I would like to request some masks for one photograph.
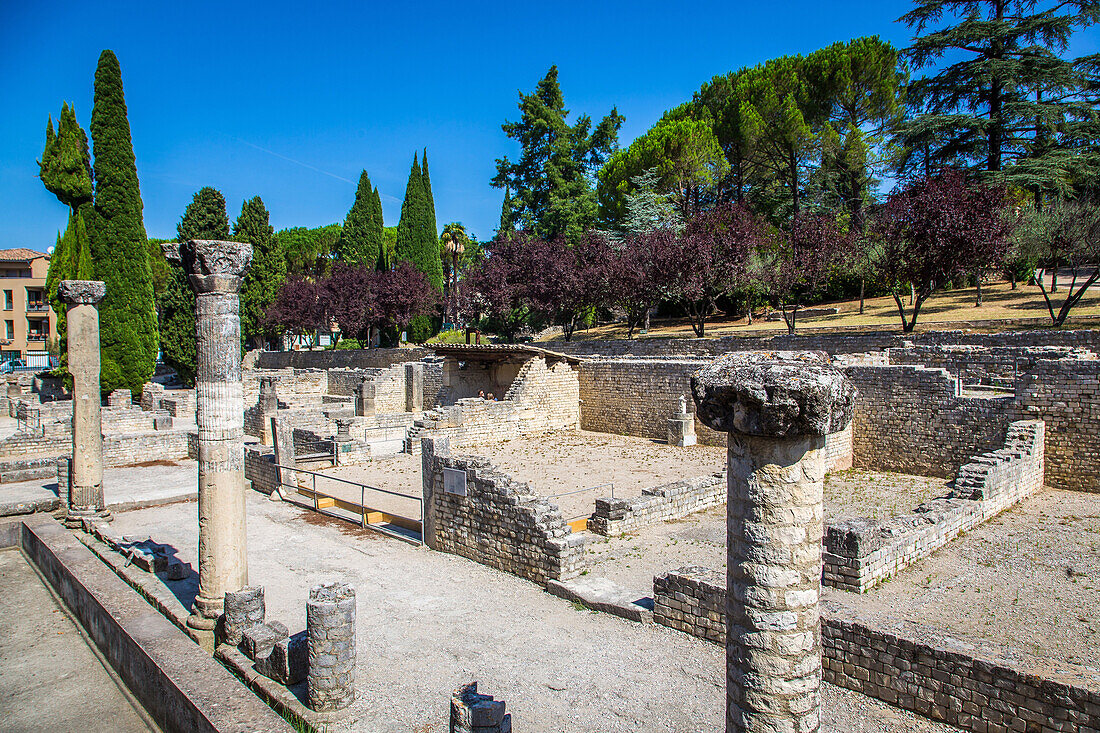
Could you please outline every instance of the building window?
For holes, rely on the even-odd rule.
[[[9,339],[14,339],[14,321],[10,320],[5,320],[5,338],[11,340]]]
[[[13,291],[9,290],[4,290],[4,310],[13,310]]]
[[[27,341],[44,341],[46,338],[46,333],[43,329],[43,322],[40,320],[33,320],[28,319],[27,324]]]

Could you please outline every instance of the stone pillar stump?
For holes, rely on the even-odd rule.
[[[224,612],[224,593],[241,589],[248,584],[245,521],[245,490],[243,444],[243,396],[239,304],[239,290],[252,256],[252,244],[209,240],[191,240],[178,244],[163,244],[167,257],[181,262],[196,296],[196,382],[198,438],[199,588],[188,624],[191,628],[212,630],[218,617]]]
[[[68,492],[69,498],[66,520],[67,527],[79,526],[84,518],[109,519],[103,492],[103,449],[100,374],[100,346],[98,304],[105,295],[105,283],[97,281],[66,280],[59,283],[58,294],[67,305],[68,341],[68,367],[73,379],[72,456]],[[59,487],[59,493],[66,494],[66,488]]]
[[[727,733],[814,733],[819,730],[821,669],[820,624],[818,605],[822,567],[821,547],[823,531],[822,497],[825,462],[825,435],[842,430],[851,420],[855,391],[846,377],[819,352],[739,352],[721,357],[692,376],[692,387],[699,419],[710,428],[729,433],[727,524]]]

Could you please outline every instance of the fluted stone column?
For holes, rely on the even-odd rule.
[[[246,545],[243,443],[243,396],[239,304],[239,290],[252,256],[251,244],[208,240],[192,240],[164,245],[166,256],[181,261],[196,296],[196,383],[198,436],[199,588],[188,624],[191,628],[212,630],[218,617],[223,613],[225,593],[248,586]]]
[[[826,434],[840,431],[850,422],[854,397],[852,384],[819,352],[741,352],[721,357],[692,376],[692,386],[699,419],[710,428],[728,433],[727,570],[727,733],[814,733],[819,730],[821,669],[820,624],[818,605],[822,567],[821,546],[823,532],[822,503]]]
[[[110,515],[105,506],[103,490],[103,450],[100,377],[100,346],[98,304],[105,295],[105,283],[97,281],[66,280],[61,282],[58,289],[59,296],[67,305],[68,341],[68,367],[73,379],[72,450],[68,507],[65,521],[68,526],[78,526],[83,518],[94,517],[109,519]],[[64,494],[66,489],[59,487],[59,492]]]

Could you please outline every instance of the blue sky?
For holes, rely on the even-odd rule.
[[[874,33],[904,47],[912,33],[894,20],[910,8],[909,2],[718,2],[306,3],[271,0],[261,3],[56,2],[48,4],[0,0],[0,247],[47,248],[64,225],[65,210],[36,178],[48,114],[56,118],[63,101],[75,102],[78,118],[87,130],[91,112],[93,75],[100,50],[112,48],[120,59],[149,236],[172,237],[183,210],[200,187],[211,184],[225,193],[232,221],[245,198],[261,195],[277,229],[342,222],[352,203],[359,172],[365,167],[382,195],[386,225],[396,225],[413,152],[427,147],[439,224],[459,219],[481,238],[490,237],[498,222],[502,192],[489,186],[498,156],[516,156],[519,148],[500,131],[501,122],[518,117],[517,91],[531,91],[552,64],[557,64],[567,108],[599,119],[614,105],[627,117],[619,139],[624,146],[714,75],[788,53],[806,52],[836,41]],[[1071,54],[1096,51],[1098,33],[1079,33]]]

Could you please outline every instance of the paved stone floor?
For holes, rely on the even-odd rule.
[[[134,467],[106,468],[104,472],[104,490],[105,500],[109,508],[115,509],[197,498],[197,462],[190,460],[157,461],[150,465]],[[58,494],[56,478],[52,478],[0,485],[0,504],[21,501],[31,501],[43,498],[56,498]]]
[[[534,584],[456,556],[415,547],[248,492],[249,582],[265,586],[268,618],[281,620],[294,632],[304,628],[305,602],[311,584],[344,580],[358,588],[358,700],[348,712],[353,731],[445,732],[450,691],[460,684],[477,679],[482,690],[507,701],[517,730],[570,732],[611,731],[712,731],[721,729],[724,703],[724,654],[720,648],[660,626],[635,624],[607,614],[594,613],[545,593]],[[826,685],[824,730],[905,733],[941,732],[951,729]],[[145,535],[174,546],[180,559],[195,563],[197,526],[195,503],[181,503],[116,514],[115,531]],[[185,580],[176,591],[182,605],[189,604],[194,584]]]
[[[25,558],[17,549],[0,549],[0,712],[0,728],[7,733],[137,733],[157,730],[92,649],[76,623],[58,603]]]

